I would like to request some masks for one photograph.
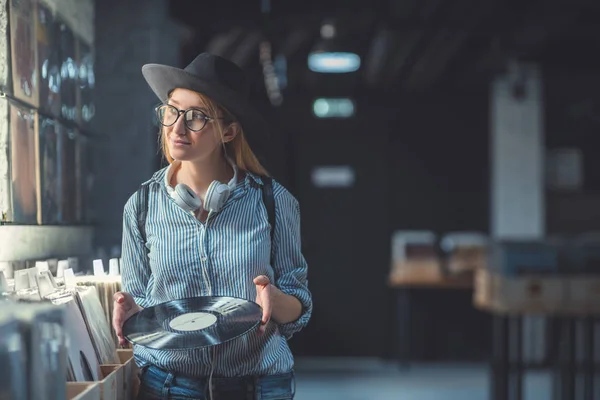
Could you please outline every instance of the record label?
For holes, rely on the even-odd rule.
[[[204,329],[216,323],[218,318],[213,314],[201,312],[195,312],[181,315],[172,319],[169,323],[169,325],[172,329],[180,331],[196,331]]]
[[[193,349],[208,347],[224,343],[247,333],[257,327],[260,323],[262,315],[262,308],[254,302],[238,298],[222,296],[204,296],[171,301],[143,309],[126,320],[123,326],[123,333],[126,339],[134,344],[153,349],[164,350]]]

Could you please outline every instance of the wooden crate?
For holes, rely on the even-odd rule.
[[[100,400],[115,400],[124,398],[123,390],[124,382],[123,384],[124,376],[124,366],[120,364],[118,365],[100,365],[100,375],[102,379],[96,382],[80,382],[84,384],[97,384],[100,389]]]
[[[68,382],[67,382],[66,387],[66,391],[67,395],[66,400],[101,400],[101,392],[100,385],[97,383]]]
[[[559,276],[529,276],[507,277],[493,273],[486,269],[476,271],[475,279],[474,302],[476,307],[493,312],[515,314],[554,314],[567,312],[565,306],[568,296],[568,280]]]
[[[124,393],[125,399],[134,400],[137,396],[138,391],[140,382],[139,381],[138,374],[139,370],[137,366],[133,357],[133,349],[118,349],[117,352],[124,369]]]

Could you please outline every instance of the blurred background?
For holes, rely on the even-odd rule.
[[[0,85],[4,94],[0,102],[0,265],[9,281],[16,271],[35,267],[38,261],[69,260],[76,274],[92,274],[94,261],[120,258],[123,205],[139,185],[167,163],[160,154],[154,108],[159,103],[140,74],[143,63],[163,63],[183,68],[203,51],[224,56],[241,66],[252,80],[252,101],[270,123],[265,146],[255,149],[271,174],[300,201],[302,240],[315,307],[309,327],[289,340],[297,359],[297,399],[520,399],[600,399],[596,376],[598,332],[596,315],[600,309],[600,138],[600,3],[593,0],[326,0],[314,1],[244,0],[15,0],[0,2]]]

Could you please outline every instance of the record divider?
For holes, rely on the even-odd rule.
[[[137,376],[138,368],[133,358],[133,351],[130,349],[119,349],[117,350],[121,364],[114,364],[100,365],[100,374],[103,378],[96,382],[67,382],[67,400],[135,400],[139,387],[139,381]]]

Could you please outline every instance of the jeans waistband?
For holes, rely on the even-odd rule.
[[[193,377],[170,372],[154,365],[147,365],[141,368],[140,375],[141,376],[149,373],[155,376],[167,377],[170,374],[180,385],[191,386],[201,385],[211,380],[213,385],[225,385],[229,386],[234,385],[253,385],[261,381],[266,381],[284,379],[294,379],[294,371],[284,373],[264,375],[251,375],[231,377],[226,377],[213,375],[212,377],[207,376]]]

